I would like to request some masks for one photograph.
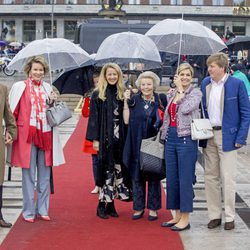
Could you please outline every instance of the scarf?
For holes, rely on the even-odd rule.
[[[41,81],[38,82],[31,78],[29,78],[28,80],[27,78],[27,83],[30,89],[31,109],[29,128],[29,133],[27,141],[28,143],[32,143],[33,142],[35,146],[42,150],[51,150],[52,148],[52,137],[51,128],[48,123],[47,121],[46,114],[46,93],[43,86]]]

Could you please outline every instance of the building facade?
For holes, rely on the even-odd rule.
[[[10,41],[17,41],[27,43],[36,39],[40,39],[51,36],[53,30],[53,37],[62,37],[73,41],[76,26],[90,18],[104,18],[103,16],[99,16],[98,13],[102,7],[102,4],[109,4],[98,0],[0,0],[0,30],[1,38]],[[125,16],[115,17],[125,23],[149,23],[154,24],[161,20],[168,18],[183,18],[186,20],[192,20],[197,21],[215,31],[218,35],[223,36],[227,27],[236,35],[250,35],[250,0],[123,0],[122,10],[126,12]],[[51,23],[55,24],[52,27]]]

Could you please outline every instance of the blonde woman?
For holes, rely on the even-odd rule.
[[[162,139],[165,140],[165,155],[167,171],[167,208],[175,211],[174,219],[162,223],[162,227],[170,227],[172,231],[182,231],[190,228],[189,219],[189,215],[193,210],[193,183],[195,180],[195,165],[197,158],[197,152],[198,148],[197,141],[193,141],[191,138],[191,123],[193,118],[198,118],[199,114],[199,103],[200,105],[202,95],[200,90],[191,84],[194,71],[190,64],[186,63],[181,63],[177,70],[174,80],[174,82],[177,88],[167,95],[168,103],[165,112],[162,130]]]
[[[114,217],[118,217],[114,204],[114,199],[117,198],[124,200],[129,199],[129,191],[125,185],[123,176],[124,170],[122,163],[122,157],[124,141],[125,137],[124,133],[123,108],[124,103],[123,98],[124,93],[122,72],[119,66],[113,63],[109,63],[104,65],[99,76],[98,87],[91,97],[90,108],[90,114],[88,124],[86,139],[92,141],[93,141],[93,147],[98,153],[98,164],[96,176],[96,185],[100,187],[99,198],[99,203],[97,209],[97,216],[103,219],[107,219],[109,216]]]

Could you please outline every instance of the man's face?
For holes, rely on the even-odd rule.
[[[208,71],[210,76],[213,80],[217,82],[222,79],[225,74],[224,68],[219,66],[219,65],[214,62],[212,62],[208,67]]]

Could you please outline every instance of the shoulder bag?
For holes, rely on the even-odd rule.
[[[192,140],[200,140],[209,139],[213,137],[214,136],[213,131],[213,129],[209,119],[205,118],[204,110],[202,102],[201,101],[201,106],[202,114],[204,118],[198,119],[193,119],[191,125],[191,136]]]

